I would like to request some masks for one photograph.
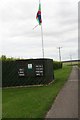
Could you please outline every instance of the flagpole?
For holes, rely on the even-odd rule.
[[[42,22],[41,24],[41,33],[42,45],[42,53],[44,59],[44,48],[43,37],[43,31]],[[42,2],[39,0],[39,4]]]
[[[42,23],[41,25],[41,33],[42,45],[42,53],[44,59],[44,47],[43,38],[43,34]]]

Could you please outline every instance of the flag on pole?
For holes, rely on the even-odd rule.
[[[39,8],[37,13],[36,18],[39,24],[40,26],[42,22],[41,15],[41,3],[39,3]]]

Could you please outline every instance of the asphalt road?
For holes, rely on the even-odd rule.
[[[45,118],[78,118],[78,69],[76,65],[75,67],[73,67],[72,71],[68,80],[58,95],[55,100],[54,103],[51,108],[48,112]]]

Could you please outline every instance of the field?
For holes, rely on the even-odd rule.
[[[67,65],[70,66],[78,65],[78,62],[66,62],[62,64],[64,65],[63,66]]]
[[[44,118],[47,112],[50,108],[52,104],[60,90],[63,86],[66,81],[67,80],[71,70],[71,67],[70,66],[67,66],[63,67],[63,69],[55,70],[54,75],[55,75],[55,79],[54,83],[51,84],[47,86],[36,87],[16,88],[4,88],[2,91],[2,98],[3,96],[2,105],[2,111],[3,109],[2,114],[3,118]]]
[[[80,69],[80,62],[78,62],[78,66]]]

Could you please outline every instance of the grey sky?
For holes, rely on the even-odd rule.
[[[12,57],[29,58],[41,58],[42,56],[42,51],[41,44],[42,46],[41,35],[41,30],[40,26],[33,30],[33,27],[38,24],[36,20],[36,14],[38,10],[38,0],[0,0],[0,26],[1,24],[0,31],[1,37],[0,41],[1,45],[0,50],[0,55],[4,54],[8,56],[9,57],[14,56]],[[69,60],[70,58],[70,54],[71,54],[73,59],[77,59],[78,53],[78,0],[41,0],[42,14],[43,35],[44,39],[44,43],[45,57],[48,58],[53,58],[54,60],[58,60],[58,51],[57,47],[60,46],[62,46],[61,52],[62,58],[62,60]]]

